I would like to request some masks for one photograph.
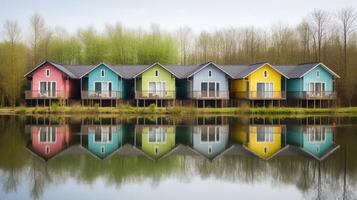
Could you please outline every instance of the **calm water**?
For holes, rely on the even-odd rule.
[[[166,116],[145,118],[141,117],[114,118],[96,117],[36,117],[0,116],[0,199],[163,199],[311,199],[357,199],[357,118],[316,117],[298,118],[261,118],[216,116],[171,118]]]

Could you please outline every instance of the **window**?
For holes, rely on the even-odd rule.
[[[50,152],[50,148],[51,147],[47,146],[45,148],[45,154],[47,154],[47,156]]]
[[[307,138],[308,142],[321,142],[325,141],[325,134],[328,129],[329,128],[319,127],[308,127],[306,132],[307,134]]]
[[[94,131],[95,131],[94,140],[94,142],[99,143],[108,143],[112,142],[112,136],[111,127],[107,126],[102,126],[104,127],[96,127]]]
[[[148,91],[149,96],[153,96],[162,97],[166,96],[166,82],[149,82],[149,89],[148,87],[149,93]]]
[[[165,131],[163,127],[149,127],[149,131],[148,138],[149,143],[162,143],[166,141],[166,136]]]
[[[265,79],[266,78],[268,77],[268,73],[265,69],[263,73]]]
[[[263,127],[258,127],[257,130],[257,142],[273,142],[274,138],[273,127],[265,126],[261,126]]]
[[[274,86],[273,83],[265,82],[261,82],[263,83],[257,83],[257,96],[261,98],[268,98],[273,97],[274,90]]]
[[[54,143],[56,140],[56,129],[57,131],[56,127],[40,127],[39,132],[39,142],[42,143]]]
[[[105,70],[103,68],[101,71],[101,77],[105,77]]]
[[[50,69],[46,69],[46,77],[50,77]]]
[[[212,146],[208,146],[208,154],[211,154],[212,152]]]
[[[308,93],[306,93],[310,96],[320,96],[324,95],[325,89],[325,83],[323,82],[309,82],[308,85]]]
[[[155,77],[158,77],[159,75],[159,70],[155,70]]]
[[[154,147],[155,154],[159,154],[159,147],[157,146]]]
[[[267,147],[264,147],[264,153],[267,154],[268,152],[268,151]]]
[[[219,93],[220,87],[220,83],[218,82],[201,82],[201,97],[219,97],[220,95],[220,91]]]
[[[103,146],[102,145],[100,151],[102,154],[105,153],[105,147]]]
[[[205,127],[200,127],[201,135],[201,142],[219,142],[220,138],[220,127],[216,126],[203,126]]]
[[[320,71],[316,71],[316,77],[320,77]]]
[[[212,71],[210,69],[208,72],[208,77],[212,77]]]
[[[48,82],[39,82],[39,93],[40,97],[56,97],[56,82],[52,82],[50,81]]]

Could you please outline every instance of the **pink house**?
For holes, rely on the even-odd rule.
[[[31,137],[31,142],[28,147],[31,151],[42,158],[46,160],[50,159],[59,153],[70,145],[71,137],[69,130],[69,125],[30,125]]]
[[[25,91],[25,99],[29,100],[36,99],[44,99],[42,100],[51,99],[62,99],[66,100],[73,97],[75,92],[77,78],[67,67],[47,61],[45,61],[30,71],[25,76],[30,82],[30,86],[29,90]]]

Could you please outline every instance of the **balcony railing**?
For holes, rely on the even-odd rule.
[[[44,91],[34,90],[29,90],[25,91],[25,99],[67,99],[68,97],[66,91],[62,91],[58,90],[54,91],[49,90]]]
[[[122,97],[122,92],[120,91],[81,91],[81,98],[84,99],[121,99]]]
[[[188,97],[194,99],[229,99],[229,91],[191,91],[193,92],[189,92]]]
[[[286,92],[284,91],[250,91],[246,92],[232,92],[231,94],[232,98],[248,99],[255,100],[273,100],[286,99]]]
[[[176,91],[170,91],[164,90],[166,91],[136,91],[135,94],[135,98],[138,99],[175,99],[176,97]]]
[[[322,99],[329,100],[336,99],[337,97],[337,93],[334,91],[319,91],[321,92],[313,91],[300,91],[302,92],[296,91],[298,92],[288,92],[288,97],[294,99],[303,99],[320,100],[324,100]]]

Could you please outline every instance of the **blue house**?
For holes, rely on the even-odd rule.
[[[207,158],[211,160],[212,160],[216,157],[221,153],[225,151],[228,145],[229,135],[229,130],[228,125],[197,125],[193,127],[193,149],[194,149],[199,152]]]
[[[113,154],[122,144],[123,132],[122,134],[121,125],[82,125],[81,130],[82,137],[81,140],[81,144],[90,152],[96,157],[100,159],[103,159]]]
[[[111,100],[122,99],[124,91],[123,82],[122,76],[120,75],[118,71],[103,63],[101,63],[82,75],[81,77],[81,96],[82,100],[88,99]]]
[[[329,126],[317,125],[300,126],[298,125],[288,125],[287,128],[287,143],[298,147],[306,153],[319,160],[323,160],[325,158],[340,147],[335,145],[334,144],[333,128]]]
[[[336,99],[335,80],[340,77],[334,72],[322,63],[318,62],[310,63],[301,64],[293,66],[276,66],[278,70],[288,77],[287,84],[287,95],[288,99],[307,100],[332,100]]]

